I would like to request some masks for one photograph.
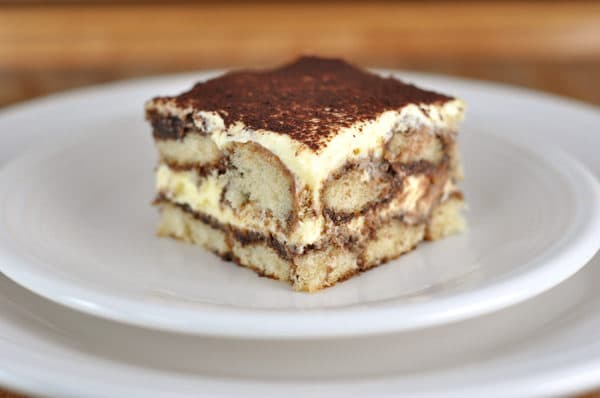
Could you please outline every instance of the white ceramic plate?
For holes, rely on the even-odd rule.
[[[481,317],[444,326],[386,336],[302,341],[251,341],[185,336],[126,326],[65,309],[26,291],[4,277],[0,279],[0,384],[37,395],[61,397],[115,397],[119,396],[170,397],[261,397],[278,395],[343,396],[493,397],[565,395],[600,386],[600,292],[600,255],[596,255],[589,265],[563,284],[524,303]],[[411,74],[416,81],[460,95],[490,119],[486,131],[500,133],[513,125],[523,126],[524,138],[533,143],[540,139],[554,143],[582,161],[596,176],[600,176],[599,146],[600,112],[595,108],[527,91],[481,83]],[[6,126],[26,125],[32,116],[45,121],[65,106],[75,106],[86,92],[77,92],[47,99],[5,111],[0,117],[0,164],[26,149],[37,145],[46,132],[43,128],[8,132]],[[121,84],[94,90],[95,106],[104,106],[108,114],[114,111],[104,95],[121,91]],[[162,83],[154,80],[126,84],[133,89]],[[499,118],[497,110],[508,105],[511,119]],[[75,133],[66,129],[56,133],[61,136]],[[69,119],[85,119],[86,115],[73,115]],[[188,82],[192,76],[183,76],[181,82]]]
[[[462,133],[461,143],[467,176],[464,186],[470,207],[468,233],[431,244],[424,244],[417,251],[335,287],[313,295],[293,292],[286,284],[257,276],[196,247],[154,237],[157,213],[149,204],[153,194],[153,166],[156,162],[148,126],[142,121],[142,103],[152,94],[177,92],[194,81],[178,78],[83,93],[76,103],[56,100],[53,114],[43,117],[32,112],[27,122],[2,119],[1,130],[22,133],[43,129],[38,147],[5,167],[0,174],[0,270],[16,282],[49,299],[86,312],[124,322],[167,330],[218,336],[301,338],[367,334],[413,329],[471,317],[527,299],[559,283],[582,267],[598,249],[600,232],[600,191],[595,180],[582,166],[544,141],[528,147],[510,143],[531,132],[516,124],[505,130],[490,129],[497,119],[509,119],[513,114],[505,107],[497,107],[494,116],[480,111],[481,104],[467,100],[472,106]],[[95,105],[100,101],[112,107]]]

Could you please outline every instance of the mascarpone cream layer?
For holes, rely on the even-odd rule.
[[[454,131],[463,117],[464,105],[461,100],[452,100],[441,104],[410,104],[398,110],[382,112],[376,119],[357,123],[349,127],[342,128],[322,147],[315,150],[285,134],[264,130],[254,130],[239,122],[226,127],[222,118],[217,112],[198,111],[194,113],[190,108],[179,108],[172,102],[163,102],[159,104],[150,102],[147,106],[160,112],[185,119],[190,113],[197,128],[210,136],[218,148],[224,151],[231,142],[243,143],[252,142],[262,146],[277,156],[290,171],[295,178],[297,191],[306,186],[310,188],[313,194],[313,203],[319,204],[322,185],[329,175],[349,161],[358,160],[368,156],[381,157],[384,146],[394,132],[403,131],[425,125],[435,131]]]
[[[206,214],[213,217],[223,224],[228,224],[241,229],[248,229],[265,234],[272,234],[276,239],[301,248],[306,245],[316,243],[322,238],[325,231],[325,218],[320,215],[299,220],[289,235],[284,234],[274,218],[264,217],[258,218],[251,215],[236,214],[231,208],[220,203],[221,194],[226,184],[226,179],[216,174],[200,177],[193,171],[178,171],[171,169],[163,163],[158,168],[156,176],[156,189],[170,200],[175,203],[188,205],[192,210]],[[394,214],[414,212],[419,200],[425,193],[427,186],[424,182],[428,177],[415,175],[406,177],[405,190],[400,200],[391,201],[388,206],[381,208],[380,216],[385,218]],[[359,216],[352,219],[346,226],[348,231],[359,234],[365,223],[365,216]],[[444,198],[456,190],[455,186],[449,182],[444,188]]]

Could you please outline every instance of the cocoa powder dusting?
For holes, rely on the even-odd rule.
[[[154,101],[174,100],[177,106],[194,110],[215,111],[224,119],[226,127],[240,120],[249,128],[268,130],[287,135],[315,150],[322,147],[343,127],[347,127],[357,122],[372,119],[384,111],[398,109],[410,103],[423,104],[443,103],[454,98],[424,90],[390,77],[385,78],[365,71],[342,60],[313,57],[301,57],[293,62],[273,70],[255,71],[244,70],[230,72],[220,77],[196,84],[191,90],[179,96],[158,98]]]

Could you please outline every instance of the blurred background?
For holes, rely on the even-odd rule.
[[[209,68],[275,65],[301,53],[307,53],[343,57],[361,65],[414,70],[518,84],[567,96],[600,105],[600,1],[479,1],[475,2],[427,1],[370,2],[366,1],[265,1],[253,2],[231,1],[169,2],[143,1],[0,1],[0,106],[71,88],[126,78]]]

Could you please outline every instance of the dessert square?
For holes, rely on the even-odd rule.
[[[151,123],[159,159],[156,175],[157,204],[161,213],[158,234],[199,245],[262,275],[289,282],[298,291],[316,291],[398,257],[424,240],[435,240],[462,230],[465,224],[462,215],[463,197],[456,184],[463,179],[456,140],[458,124],[463,118],[464,104],[458,99],[421,89],[393,78],[376,75],[338,59],[303,57],[276,69],[257,71],[234,71],[196,85],[189,91],[174,97],[157,97],[146,103],[146,118]]]

